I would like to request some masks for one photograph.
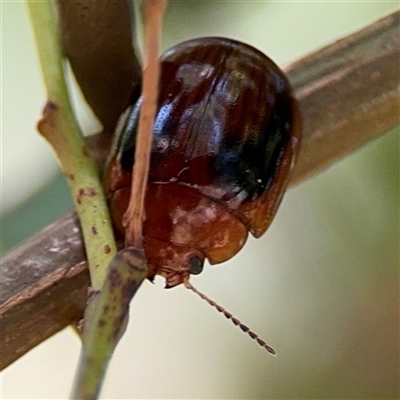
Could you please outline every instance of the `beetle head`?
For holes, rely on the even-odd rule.
[[[144,246],[148,262],[148,267],[149,271],[148,276],[151,280],[156,275],[162,275],[166,280],[166,288],[171,288],[183,283],[191,275],[196,275],[202,273],[205,256],[200,251],[195,248],[177,245],[150,238],[146,238]]]

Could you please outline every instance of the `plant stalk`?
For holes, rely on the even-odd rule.
[[[48,99],[44,109],[42,118],[38,124],[38,130],[50,143],[56,152],[70,189],[80,221],[82,230],[90,273],[92,289],[99,290],[102,286],[105,278],[108,265],[116,252],[115,242],[110,218],[97,166],[86,150],[84,140],[74,117],[65,79],[65,72],[63,54],[57,23],[54,4],[51,0],[44,0],[39,2],[27,0],[26,2],[32,24]]]

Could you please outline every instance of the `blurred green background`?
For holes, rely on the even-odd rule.
[[[278,357],[269,356],[212,309],[181,287],[168,291],[163,290],[161,280],[152,285],[146,283],[136,297],[132,307],[131,323],[115,354],[103,393],[103,398],[114,399],[149,398],[367,399],[399,399],[399,135],[397,128],[320,175],[288,192],[273,224],[265,236],[258,240],[250,239],[243,250],[233,259],[221,265],[207,268],[193,283],[241,319],[278,351]],[[48,148],[33,128],[45,100],[36,59],[29,25],[23,3],[2,1],[2,189],[1,244],[4,252],[70,209],[72,204],[64,181]],[[215,1],[170,1],[165,27],[164,49],[187,38],[209,35],[222,35],[245,41],[261,49],[279,64],[284,65],[399,8],[398,1],[353,2]],[[67,328],[20,359],[1,374],[2,399],[56,399],[68,397],[79,352],[79,339]],[[86,132],[94,131],[96,124],[85,110],[79,109],[79,118]]]

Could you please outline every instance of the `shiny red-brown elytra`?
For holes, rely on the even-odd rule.
[[[199,38],[179,44],[163,54],[161,61],[160,89],[157,114],[155,120],[149,179],[145,202],[144,247],[151,279],[157,274],[165,276],[167,288],[182,283],[191,274],[200,274],[205,258],[212,264],[224,262],[236,254],[243,247],[249,231],[258,238],[266,231],[276,212],[288,182],[289,173],[294,163],[300,140],[300,119],[297,105],[285,75],[269,58],[249,45],[225,38]],[[112,218],[117,231],[123,236],[122,217],[128,207],[136,135],[141,98],[125,114],[105,173],[105,190],[109,197]]]

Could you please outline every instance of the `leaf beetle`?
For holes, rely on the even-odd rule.
[[[161,70],[158,109],[155,120],[149,177],[145,203],[146,216],[143,227],[144,247],[149,269],[148,278],[152,279],[158,274],[166,278],[166,287],[170,288],[187,281],[189,275],[201,273],[205,258],[212,264],[221,263],[231,258],[243,247],[249,232],[258,238],[266,231],[276,212],[287,185],[290,171],[295,161],[300,142],[300,119],[298,107],[287,79],[277,65],[261,52],[246,44],[226,38],[209,37],[186,41],[165,52],[161,58]],[[136,135],[141,98],[138,98],[128,109],[120,121],[114,145],[106,167],[104,182],[116,231],[123,236],[122,217],[128,207]]]

